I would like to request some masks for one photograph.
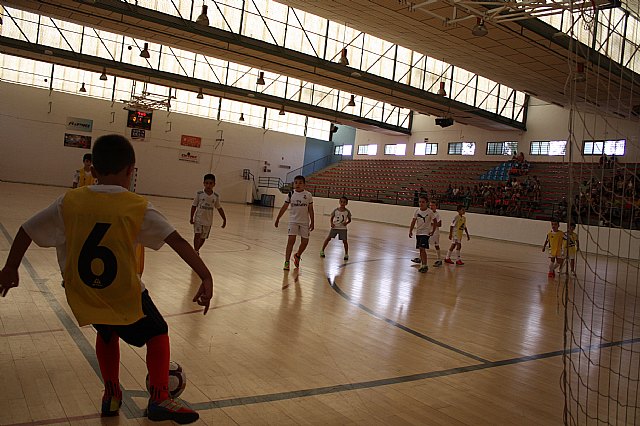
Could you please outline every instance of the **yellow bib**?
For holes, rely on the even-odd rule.
[[[564,232],[559,230],[558,232],[549,231],[547,237],[549,245],[549,251],[551,256],[560,256],[561,254],[562,245],[564,236]]]
[[[456,236],[458,240],[461,240],[464,234],[464,232],[466,224],[466,217],[464,216],[459,216],[457,217],[456,218],[456,226],[455,228],[456,232]]]
[[[62,212],[65,228],[66,242],[65,289],[68,302],[80,326],[88,324],[101,324],[124,325],[133,323],[143,317],[141,305],[141,286],[137,273],[135,246],[135,239],[140,230],[148,203],[143,197],[129,192],[111,193],[93,192],[87,187],[67,191],[62,204]]]
[[[78,187],[84,187],[82,186],[92,185],[95,183],[95,179],[91,174],[87,175],[85,172],[84,168],[82,168],[78,170],[79,176]]]

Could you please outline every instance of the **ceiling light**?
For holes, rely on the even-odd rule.
[[[264,74],[265,73],[261,71],[260,73],[259,71],[259,76],[256,83],[258,85],[265,85]]]
[[[143,50],[141,51],[139,56],[146,59],[150,58],[150,54],[148,50],[148,43],[146,42],[145,41]]]
[[[350,100],[347,105],[347,106],[351,107],[355,107],[356,106],[355,101],[355,95],[352,94],[350,98]]]
[[[574,81],[577,82],[585,82],[586,80],[585,64],[583,63],[577,63],[576,72],[574,75]]]
[[[239,121],[244,122],[245,120],[243,113],[241,113],[240,116]]]
[[[208,6],[203,4],[202,9],[202,13],[197,17],[196,22],[198,24],[205,26],[209,26],[209,20],[207,14],[207,12]]]
[[[106,69],[107,68],[103,68],[102,74],[101,74],[99,78],[101,81],[105,81],[107,80]]]
[[[488,34],[488,30],[484,24],[484,20],[482,18],[478,17],[477,16],[477,21],[476,25],[472,28],[472,35],[480,37],[485,36]]]
[[[79,92],[86,93],[84,92],[88,92],[87,91],[85,87],[85,84],[84,81],[81,85],[81,89],[80,87]]]
[[[341,58],[340,56],[339,62],[341,65],[348,66],[349,64],[349,62],[347,58],[347,49],[345,48],[343,48],[341,52]]]
[[[440,82],[440,87],[437,93],[438,95],[442,96],[446,96],[447,94],[445,88],[445,82],[443,81]]]
[[[202,99],[204,98],[203,94],[203,90],[204,89],[200,88],[197,95],[197,99]]]
[[[284,105],[280,108],[279,113],[279,115],[285,115],[285,109]]]

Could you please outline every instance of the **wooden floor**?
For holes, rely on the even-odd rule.
[[[201,412],[201,424],[229,425],[346,424],[493,425],[497,424],[544,425],[562,424],[563,400],[561,385],[564,311],[561,302],[560,279],[547,279],[547,260],[537,247],[474,238],[463,246],[464,266],[445,265],[421,275],[409,260],[417,254],[407,228],[355,220],[349,227],[350,261],[344,262],[341,243],[332,241],[323,260],[318,254],[328,230],[329,218],[320,216],[299,270],[282,271],[287,226],[277,229],[272,226],[277,209],[230,204],[223,204],[229,221],[225,230],[216,227],[200,254],[214,273],[216,289],[213,309],[205,317],[190,300],[199,284],[196,277],[167,246],[156,252],[147,250],[144,280],[155,302],[169,323],[173,359],[185,368],[189,381],[182,398]],[[56,262],[55,250],[32,246],[21,269],[21,285],[0,302],[0,425],[33,424],[147,424],[143,411],[146,400],[144,350],[121,344],[121,383],[125,391],[125,406],[117,419],[99,419],[102,388],[94,352],[95,331],[90,327],[78,328],[66,303]],[[65,189],[0,182],[0,263],[4,263],[10,242],[23,221],[63,193]],[[188,240],[193,238],[188,220],[191,200],[149,197]]]

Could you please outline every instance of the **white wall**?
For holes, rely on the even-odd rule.
[[[154,111],[152,128],[145,141],[132,141],[136,150],[138,173],[137,191],[141,193],[181,197],[192,197],[196,190],[201,189],[203,175],[211,170],[217,177],[216,190],[225,202],[246,202],[246,184],[242,179],[242,169],[249,168],[255,176],[272,176],[284,179],[288,170],[277,167],[283,163],[295,169],[303,165],[305,137],[297,136],[207,119],[162,111]],[[102,134],[117,133],[129,136],[131,131],[126,127],[126,112],[121,104],[87,97],[30,87],[0,82],[0,129],[0,180],[66,186],[70,186],[74,170],[82,166],[82,156],[90,150],[62,146],[65,133],[90,134],[66,129],[67,117],[93,119],[93,141]],[[194,149],[179,145],[182,134],[202,137],[202,148]],[[200,156],[200,163],[178,161],[180,151],[197,152]],[[270,162],[272,173],[261,172],[265,161]],[[216,143],[220,129],[225,143]]]
[[[466,213],[468,229],[472,237],[481,237],[526,244],[542,245],[550,228],[549,222],[509,217]],[[624,258],[640,259],[640,231],[631,231],[609,228],[579,226],[577,231],[579,235],[580,247],[583,251],[590,253],[609,254]],[[416,207],[381,204],[374,204],[352,200],[347,203],[354,219],[364,220],[404,226],[408,229]],[[337,199],[314,197],[314,209],[317,222],[322,215],[329,215],[337,206]],[[450,223],[455,215],[456,211],[439,210],[443,225],[440,232],[448,233]],[[587,231],[591,234],[593,239],[587,237]],[[276,209],[283,204],[276,202]],[[449,244],[444,242],[441,247],[445,247]],[[564,223],[560,229],[566,230]]]
[[[358,129],[356,133],[354,152],[354,159],[409,159],[432,160],[478,161],[503,161],[509,158],[504,156],[486,155],[486,142],[517,141],[519,150],[524,152],[527,159],[531,161],[557,162],[568,161],[568,156],[530,156],[530,141],[569,140],[569,110],[532,98],[529,105],[527,124],[527,131],[490,131],[458,123],[446,128],[435,126],[435,116],[419,115],[414,116],[412,136],[391,136],[380,133]],[[640,133],[640,126],[634,121],[603,117],[590,114],[578,114],[574,117],[573,160],[577,162],[598,161],[598,156],[581,157],[582,140],[605,139],[627,139],[627,148],[625,156],[620,160],[626,162],[640,162],[640,148],[638,144]],[[475,156],[447,155],[448,142],[476,142]],[[425,137],[432,143],[438,143],[438,155],[414,156],[414,143],[424,142]],[[407,152],[405,156],[384,155],[384,144],[407,143]],[[377,156],[357,155],[357,145],[378,144]]]

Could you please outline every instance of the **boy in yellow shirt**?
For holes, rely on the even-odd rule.
[[[545,242],[541,251],[544,252],[548,244],[549,248],[549,256],[550,262],[549,267],[548,278],[555,278],[555,268],[561,266],[562,258],[562,248],[564,235],[563,231],[559,230],[559,221],[551,221],[552,230],[547,235]]]

